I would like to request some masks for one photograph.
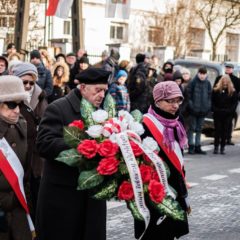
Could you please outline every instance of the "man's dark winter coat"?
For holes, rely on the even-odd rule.
[[[106,240],[106,202],[91,199],[89,195],[88,191],[76,191],[79,172],[77,168],[71,167],[55,160],[61,151],[69,149],[69,146],[64,142],[63,135],[63,127],[75,120],[81,119],[80,108],[81,97],[78,89],[73,89],[67,96],[55,101],[49,105],[41,122],[37,142],[38,149],[42,157],[46,158],[39,195],[39,199],[37,211],[36,226],[37,233],[39,237],[38,240],[54,239],[61,240]]]

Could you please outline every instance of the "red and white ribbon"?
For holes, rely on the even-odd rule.
[[[8,143],[5,138],[1,138],[3,139],[0,139],[0,169],[7,180],[11,186],[24,210],[25,210],[30,230],[31,231],[33,236],[35,235],[35,229],[32,221],[27,203],[24,189],[23,184],[24,171],[19,159]]]
[[[116,138],[124,159],[126,163],[129,173],[133,189],[136,205],[140,214],[141,214],[145,222],[145,230],[146,230],[149,224],[150,218],[150,214],[148,209],[146,206],[144,198],[143,183],[142,184],[141,174],[136,160],[130,144],[128,136],[126,132],[121,132],[123,133],[116,134]]]

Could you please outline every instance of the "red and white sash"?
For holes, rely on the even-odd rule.
[[[147,126],[149,130],[152,134],[155,140],[156,140],[160,147],[164,152],[173,165],[183,177],[184,179],[185,177],[183,171],[183,157],[180,146],[179,145],[177,141],[174,142],[174,150],[169,149],[164,143],[163,145],[163,133],[164,127],[155,117],[150,114],[145,114],[143,118],[143,123]]]
[[[5,138],[1,138],[3,139],[0,139],[0,169],[14,191],[18,199],[25,211],[30,229],[34,238],[35,234],[35,229],[32,221],[30,215],[29,209],[27,203],[24,189],[23,184],[24,171],[19,159],[8,143]]]

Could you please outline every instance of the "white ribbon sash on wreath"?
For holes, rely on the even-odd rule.
[[[27,203],[24,189],[23,184],[24,171],[19,159],[8,143],[5,138],[1,138],[3,139],[0,139],[0,169],[14,191],[19,201],[24,209],[25,210],[29,226],[31,232],[33,237],[35,236],[35,229],[32,220],[30,216],[29,209]]]
[[[116,138],[124,159],[126,163],[129,173],[133,189],[136,205],[139,212],[142,216],[144,220],[145,224],[145,230],[146,230],[149,224],[150,218],[150,214],[148,209],[146,206],[144,198],[143,183],[142,184],[141,174],[135,157],[130,144],[129,141],[128,136],[126,132],[116,134]]]

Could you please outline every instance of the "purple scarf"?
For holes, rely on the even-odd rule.
[[[149,113],[155,117],[164,127],[163,136],[163,142],[168,148],[173,149],[174,149],[174,141],[176,140],[174,134],[174,129],[176,129],[179,142],[181,149],[185,149],[188,145],[187,141],[188,143],[186,132],[183,126],[179,120],[178,122],[179,117],[178,117],[175,119],[167,119],[162,117],[155,112],[151,106],[150,105],[148,112]]]

